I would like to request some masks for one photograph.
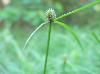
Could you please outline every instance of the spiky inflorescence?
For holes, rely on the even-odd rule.
[[[54,21],[52,20],[56,18],[56,14],[54,10],[51,8],[49,8],[46,12],[46,18],[49,22],[52,21]]]

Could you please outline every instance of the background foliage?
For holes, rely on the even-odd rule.
[[[5,0],[10,2],[7,4],[1,1],[4,1],[0,0],[0,74],[41,74],[43,73],[43,69],[45,56],[45,51],[47,43],[47,37],[48,25],[46,25],[38,31],[34,37],[32,38],[27,47],[24,51],[22,49],[27,38],[33,30],[37,28],[41,23],[45,21],[45,11],[50,8],[54,8],[56,12],[57,16],[59,16],[67,12],[71,11],[87,4],[96,0]],[[91,8],[74,15],[68,17],[61,20],[62,21],[66,23],[70,23],[68,24],[73,27],[74,30],[77,34],[79,38],[85,49],[86,50],[81,50],[81,49],[75,40],[71,35],[71,34],[58,25],[57,24],[53,24],[52,37],[51,42],[49,59],[48,66],[48,74],[95,74],[99,74],[100,72],[100,51],[99,53],[100,45],[100,4],[98,4]]]

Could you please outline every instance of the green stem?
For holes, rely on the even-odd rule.
[[[75,10],[70,12],[58,17],[59,18],[55,18],[54,21],[58,20],[65,17],[76,13],[88,8],[93,6],[99,3],[100,3],[100,1],[97,1],[93,2],[85,6],[79,8]]]
[[[62,74],[66,74],[65,67],[66,69],[67,60],[67,56],[65,55],[63,59],[62,70]]]
[[[51,37],[51,23],[53,22],[50,22],[48,35],[47,47],[46,54],[45,62],[44,67],[44,73],[42,74],[46,74],[47,65],[49,52],[50,41]]]

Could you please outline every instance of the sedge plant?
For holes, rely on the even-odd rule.
[[[26,41],[23,49],[25,49],[33,35],[35,35],[36,32],[42,27],[46,24],[50,25],[49,26],[48,35],[47,45],[46,54],[44,65],[44,70],[43,74],[47,74],[47,67],[49,52],[49,50],[50,46],[49,48],[50,44],[51,35],[52,27],[52,23],[55,23],[61,26],[62,27],[64,27],[67,31],[71,33],[71,34],[75,39],[78,44],[83,51],[84,49],[84,48],[80,40],[74,30],[68,25],[62,22],[58,21],[59,20],[63,18],[74,14],[84,10],[85,9],[87,9],[99,3],[100,3],[100,0],[96,0],[96,1],[84,6],[70,12],[62,15],[58,17],[56,17],[56,14],[54,10],[52,9],[47,10],[46,13],[46,21],[40,25],[37,29],[33,31]]]

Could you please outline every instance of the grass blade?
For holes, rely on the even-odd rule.
[[[48,23],[49,22],[44,22],[46,23],[42,23],[37,29],[32,32],[26,41],[23,49],[25,49],[25,48],[27,45],[29,41],[36,32],[44,25]]]
[[[85,6],[79,8],[75,10],[70,12],[58,17],[59,18],[54,19],[55,21],[65,17],[76,13],[88,8],[93,6],[99,3],[100,3],[100,1],[96,1],[94,2],[93,2]]]
[[[71,28],[67,25],[63,23],[58,21],[53,21],[57,24],[58,24],[63,27],[71,33],[74,38],[75,38],[77,42],[80,46],[82,50],[84,50],[83,46],[76,34],[73,30],[72,28]]]
[[[99,43],[100,43],[100,40],[98,36],[94,31],[92,34],[95,40]]]

